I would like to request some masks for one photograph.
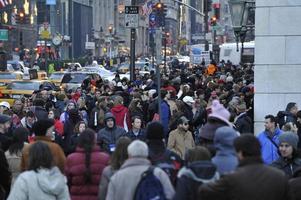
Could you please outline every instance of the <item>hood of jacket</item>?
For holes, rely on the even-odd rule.
[[[218,180],[219,178],[220,177],[215,165],[210,161],[196,161],[194,162],[193,162],[186,167],[183,167],[178,173],[178,178],[185,176],[194,180],[198,182],[206,183],[211,182],[215,180]]]
[[[238,137],[238,135],[234,129],[230,127],[226,126],[224,126],[219,128],[218,128],[215,133],[214,140],[214,144],[215,148],[219,151],[234,151],[233,142],[236,137]]]
[[[119,104],[121,105],[118,105],[114,106],[111,110],[113,111],[111,112],[118,113],[122,113],[122,114],[126,112],[127,112],[127,108],[123,105]]]
[[[110,112],[109,112],[105,114],[104,119],[105,123],[108,119],[113,119],[115,123],[115,118],[113,114]]]
[[[44,192],[52,195],[56,195],[56,196],[62,193],[65,188],[66,182],[67,182],[65,176],[61,174],[61,173],[57,167],[53,167],[52,169],[39,169],[37,175],[37,180],[40,187]]]

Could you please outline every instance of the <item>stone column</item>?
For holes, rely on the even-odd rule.
[[[255,49],[255,97],[254,101],[255,127],[255,134],[264,129],[264,116],[268,114],[276,115],[279,110],[284,110],[288,102],[297,102],[300,110],[301,106],[301,0],[256,0]]]

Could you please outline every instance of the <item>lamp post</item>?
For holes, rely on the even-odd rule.
[[[229,0],[229,4],[232,21],[232,24],[236,41],[237,47],[237,51],[239,51],[239,40],[242,44],[242,48],[241,52],[243,53],[243,44],[245,41],[248,30],[254,28],[254,24],[250,24],[249,22],[250,16],[250,11],[255,8],[255,1],[245,0]]]

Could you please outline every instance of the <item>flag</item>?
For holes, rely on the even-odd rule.
[[[8,6],[10,2],[6,1],[8,0],[0,0],[0,8],[4,8],[7,4]]]
[[[142,7],[142,13],[144,16],[148,16],[152,11],[152,2],[150,1],[146,1],[144,5]]]

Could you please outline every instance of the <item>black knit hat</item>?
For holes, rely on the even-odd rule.
[[[155,122],[151,122],[147,125],[146,132],[146,138],[149,140],[162,140],[164,137],[164,128],[162,124],[160,122],[154,121]]]
[[[50,127],[54,125],[54,121],[50,119],[42,119],[40,120],[39,120],[33,124],[33,131],[36,136],[45,136],[47,131]]]

